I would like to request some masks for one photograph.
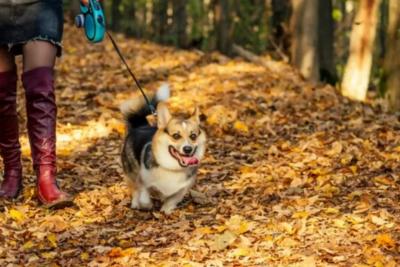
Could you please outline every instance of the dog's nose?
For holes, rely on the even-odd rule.
[[[190,146],[184,146],[183,148],[183,152],[186,154],[190,154],[193,150],[194,149]]]

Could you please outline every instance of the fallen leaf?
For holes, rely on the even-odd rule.
[[[391,235],[386,233],[387,234],[380,234],[376,236],[376,241],[378,245],[386,247],[393,248],[395,247],[396,243],[393,239]]]
[[[227,230],[222,234],[215,235],[214,239],[211,245],[211,249],[216,251],[220,251],[225,249],[232,244],[236,240],[237,236],[233,233],[231,231]]]
[[[18,210],[14,209],[10,209],[9,212],[9,216],[14,220],[18,222],[21,222],[25,220],[25,215],[21,212]]]
[[[51,245],[55,248],[57,247],[57,236],[55,234],[51,233],[48,235],[47,234],[47,239],[49,240]]]

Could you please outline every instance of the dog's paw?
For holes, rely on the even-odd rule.
[[[170,205],[166,204],[168,205],[163,205],[161,208],[161,212],[165,213],[166,215],[170,215],[176,207],[176,205]]]
[[[149,210],[153,209],[153,202],[149,201],[151,202],[140,203],[139,208],[141,210]]]
[[[146,202],[142,203],[140,201],[136,199],[132,199],[131,206],[132,209],[143,210],[149,210],[153,209],[153,204],[150,200],[150,202]]]
[[[139,209],[140,207],[139,202],[137,198],[133,198],[131,202],[131,208],[134,209]]]

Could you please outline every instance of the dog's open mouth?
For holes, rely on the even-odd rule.
[[[172,156],[173,157],[177,160],[182,167],[186,167],[199,164],[199,161],[197,157],[193,155],[189,156],[180,154],[173,146],[169,146],[169,151]]]

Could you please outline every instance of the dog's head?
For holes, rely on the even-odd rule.
[[[161,167],[173,170],[178,170],[189,167],[198,165],[204,155],[205,149],[206,136],[204,131],[200,128],[199,111],[197,107],[191,116],[192,117],[186,119],[172,116],[169,111],[165,103],[159,103],[157,107],[157,125],[158,129],[152,141],[154,157]]]

